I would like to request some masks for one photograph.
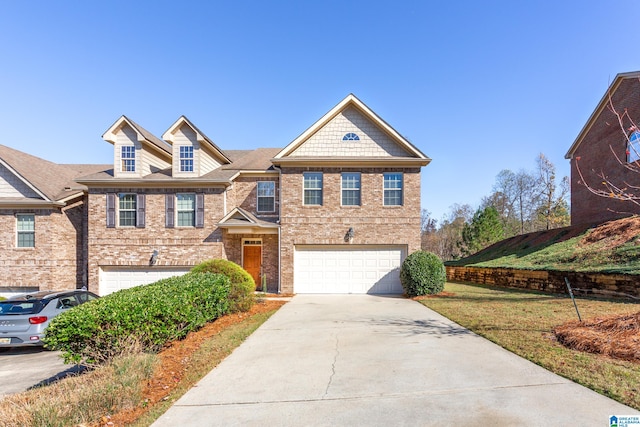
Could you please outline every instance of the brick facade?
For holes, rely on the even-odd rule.
[[[283,292],[288,293],[293,292],[294,268],[294,253],[296,245],[346,245],[344,237],[349,228],[354,228],[355,236],[352,244],[363,245],[406,245],[409,253],[420,249],[420,168],[401,169],[369,168],[350,169],[344,168],[282,168],[281,251],[281,287]],[[323,206],[303,206],[303,177],[302,173],[308,171],[323,171]],[[403,206],[383,206],[383,172],[403,172],[404,182]],[[341,206],[341,172],[361,171],[361,206]]]
[[[1,209],[0,214],[0,240],[4,249],[0,253],[0,275],[8,279],[0,287],[4,292],[16,292],[22,289],[60,290],[77,288],[86,284],[86,259],[85,233],[86,215],[84,202],[80,199],[61,209]],[[18,248],[16,242],[16,217],[18,213],[35,214],[35,248]]]
[[[625,118],[622,128],[617,118],[610,108],[612,104],[620,114],[627,110],[630,117],[638,123],[640,119],[640,81],[637,77],[621,78],[620,83],[616,83],[610,99],[606,96],[579,137],[579,143],[567,155],[571,164],[571,224],[576,225],[590,223],[595,224],[635,214],[640,214],[640,207],[631,203],[596,195],[591,192],[588,187],[598,190],[605,189],[598,174],[604,172],[609,180],[622,188],[630,188],[640,186],[640,173],[629,170],[619,163],[616,156],[626,163],[626,152],[627,140],[625,136],[631,123]],[[577,163],[584,177],[583,183],[577,169]]]
[[[117,266],[140,267],[149,267],[149,259],[154,249],[159,252],[157,267],[175,267],[192,266],[207,259],[224,257],[224,247],[222,243],[222,230],[215,225],[222,218],[224,211],[224,197],[222,189],[203,189],[197,191],[204,192],[204,228],[186,227],[166,228],[165,223],[165,203],[166,189],[151,189],[121,188],[118,192],[143,193],[146,201],[145,214],[146,223],[144,228],[124,227],[106,228],[106,194],[114,189],[90,189],[88,200],[89,220],[88,224],[89,232],[88,236],[89,258],[88,268],[89,274],[89,290],[98,291],[100,268]],[[171,189],[171,193],[196,192],[192,189]]]
[[[0,209],[0,238],[8,249],[0,252],[0,271],[13,278],[16,286],[59,289],[87,286],[89,290],[100,293],[105,270],[109,272],[105,293],[165,274],[182,273],[205,259],[224,258],[243,266],[244,245],[261,246],[261,270],[269,292],[293,293],[295,245],[321,245],[370,247],[391,246],[407,254],[420,249],[420,170],[431,161],[355,97],[351,94],[286,147],[223,151],[183,116],[159,139],[125,116],[116,121],[102,138],[115,146],[113,165],[78,165],[68,182],[60,179],[58,195],[64,208],[21,212],[36,212],[36,249],[15,249],[15,210]],[[167,194],[194,193],[199,207],[202,194],[204,226],[200,227],[200,211],[196,208],[196,226],[167,226],[167,212],[177,212],[177,205],[167,207]],[[119,226],[118,192],[144,195],[144,205],[136,205],[137,219],[144,215],[144,223],[137,226]],[[303,206],[303,171],[323,172],[323,206]],[[341,206],[341,172],[360,172],[360,206]],[[384,172],[402,172],[402,205],[383,206]],[[264,181],[275,182],[274,211],[258,212],[257,186]],[[120,146],[133,147],[136,161],[132,171],[122,171]],[[193,167],[181,169],[179,146],[193,146]],[[4,188],[0,179],[0,191],[11,193],[19,183],[7,169]],[[25,165],[27,171],[50,170],[51,165],[38,167],[44,160],[36,159]],[[28,156],[8,150],[3,156],[16,156],[16,165]],[[67,192],[74,186],[80,199],[70,202]],[[351,227],[355,232],[353,242],[345,242],[345,235]],[[252,260],[257,260],[257,252],[251,247]],[[29,198],[42,202],[34,191]],[[154,251],[158,260],[149,262]],[[258,262],[252,265],[257,275]],[[51,177],[41,177],[45,183]],[[349,139],[346,134],[359,136]]]

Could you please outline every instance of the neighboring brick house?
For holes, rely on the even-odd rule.
[[[285,148],[261,148],[253,150],[222,150],[185,117],[180,117],[159,139],[124,115],[103,134],[103,139],[114,146],[114,164],[77,179],[83,204],[86,258],[78,259],[79,267],[86,275],[86,281],[78,281],[101,295],[186,272],[194,265],[206,259],[225,258],[242,265],[257,280],[259,290],[264,282],[270,292],[295,293],[402,293],[399,277],[399,265],[409,253],[420,249],[420,170],[431,161],[415,147],[353,95],[349,95]]]
[[[0,240],[2,244],[0,252],[0,274],[3,279],[0,285],[0,295],[7,296],[31,290],[77,288],[87,285],[86,208],[86,187],[75,183],[75,178],[103,169],[106,165],[66,165],[56,164],[11,148],[0,145]]]
[[[640,182],[640,169],[633,170],[626,167],[635,163],[640,157],[640,131],[631,129],[632,121],[638,124],[640,120],[640,72],[618,74],[608,89],[565,156],[571,163],[571,225],[586,224],[596,224],[640,213],[640,207],[630,202],[610,197],[603,197],[592,192],[607,189],[600,174],[605,173],[606,180],[622,188],[627,188],[629,193],[637,192]],[[621,119],[613,112],[615,108]]]

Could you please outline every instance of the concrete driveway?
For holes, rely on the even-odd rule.
[[[0,399],[6,395],[24,391],[32,387],[48,383],[79,371],[80,367],[73,365],[66,365],[64,364],[59,352],[46,351],[40,347],[22,347],[20,348],[0,348]]]
[[[460,425],[547,426],[606,426],[610,415],[627,415],[640,413],[547,371],[464,329],[416,302],[407,299],[367,295],[317,296],[298,295],[276,313],[215,369],[178,401],[153,426],[183,426],[427,426]]]

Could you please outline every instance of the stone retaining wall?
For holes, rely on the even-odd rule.
[[[498,286],[527,289],[553,293],[567,293],[564,277],[568,279],[576,295],[589,295],[603,297],[632,297],[640,300],[640,276],[617,274],[591,273],[533,270],[523,270],[502,268],[465,267],[447,266],[447,280],[451,281],[468,282]]]

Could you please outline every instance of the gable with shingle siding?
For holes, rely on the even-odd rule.
[[[334,156],[347,157],[406,157],[410,155],[365,115],[352,106],[338,114],[299,147],[290,154],[291,157],[330,157]],[[342,138],[348,133],[355,133],[360,139],[354,141],[350,140],[346,141]]]

